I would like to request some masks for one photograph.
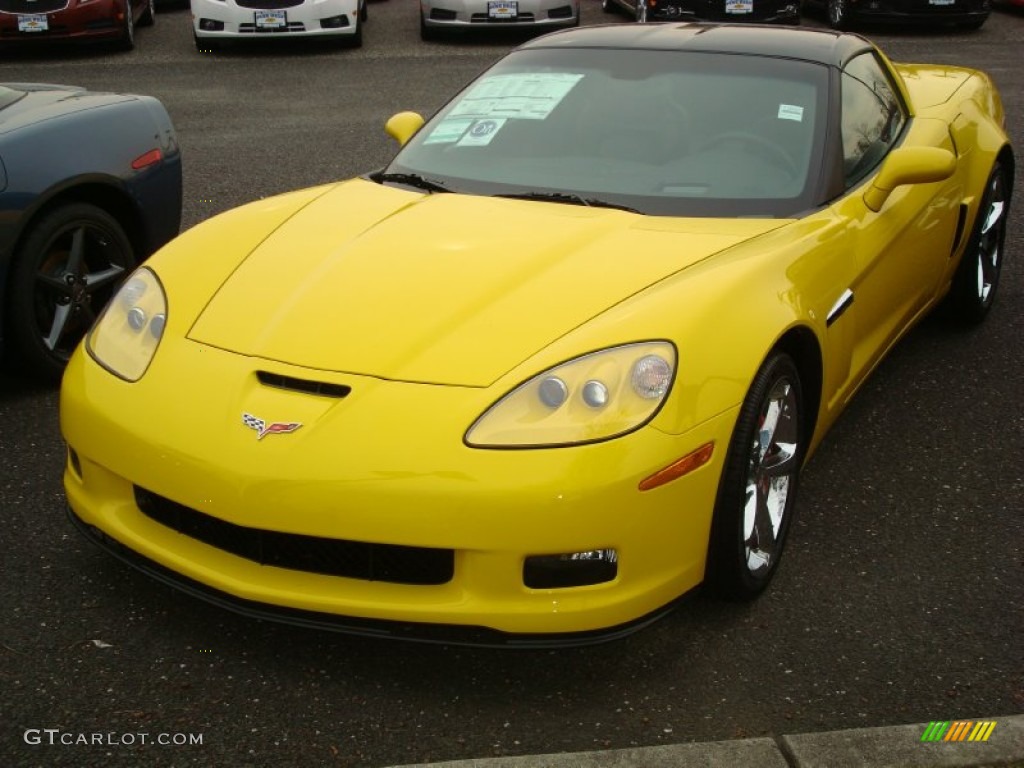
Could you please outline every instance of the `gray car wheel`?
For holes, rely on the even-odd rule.
[[[33,224],[17,249],[8,293],[9,309],[7,320],[11,339],[25,364],[44,378],[57,379],[75,347],[137,261],[132,245],[118,221],[102,209],[86,203],[72,203],[53,210]]]

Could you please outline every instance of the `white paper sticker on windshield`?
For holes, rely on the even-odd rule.
[[[458,142],[456,146],[482,146],[490,144],[493,139],[504,125],[507,120],[503,119],[485,119],[476,121],[472,126],[462,137]]]
[[[779,104],[778,119],[793,120],[793,121],[802,122],[803,118],[804,108],[800,106],[785,104]]]
[[[445,119],[437,125],[425,139],[423,144],[449,143],[453,143],[459,140],[472,123],[472,119],[461,119],[453,120]]]
[[[546,119],[583,76],[582,74],[564,73],[521,73],[486,77],[474,86],[449,113],[447,117]]]

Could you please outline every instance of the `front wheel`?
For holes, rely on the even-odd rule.
[[[147,5],[139,20],[139,26],[142,27],[152,26],[155,22],[155,0],[146,0]]]
[[[791,357],[784,353],[773,353],[760,368],[742,405],[728,450],[717,496],[709,544],[707,578],[708,584],[726,599],[747,600],[756,597],[768,584],[778,566],[793,514],[800,468],[804,457],[804,403],[800,375]]]
[[[828,21],[829,25],[834,29],[842,31],[850,28],[850,13],[848,5],[848,0],[827,0],[826,8]]]
[[[950,308],[955,319],[967,325],[980,323],[987,315],[994,301],[1002,266],[1005,236],[1010,200],[1008,175],[1001,163],[997,162],[990,173],[973,228],[954,278],[949,297]]]
[[[117,46],[124,50],[132,50],[134,47],[134,37],[135,33],[134,20],[134,13],[131,0],[126,0],[124,14],[125,17],[120,39]]]
[[[137,261],[132,246],[121,225],[107,212],[91,204],[71,203],[50,212],[33,224],[16,252],[9,289],[8,320],[11,339],[25,364],[41,376],[53,380],[58,378],[75,347]]]

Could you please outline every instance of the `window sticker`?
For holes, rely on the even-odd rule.
[[[424,140],[424,144],[454,143],[459,140],[473,122],[473,120],[468,118],[455,120],[445,119],[439,123]]]
[[[521,73],[486,77],[474,86],[449,113],[447,117],[546,119],[563,99],[582,78],[584,74],[562,73]]]
[[[804,108],[800,106],[785,104],[780,104],[777,117],[781,120],[790,120],[798,122],[802,122],[804,112]]]
[[[507,120],[503,118],[497,119],[488,119],[476,120],[472,126],[462,137],[458,142],[456,146],[462,147],[467,146],[484,146],[490,144]]]

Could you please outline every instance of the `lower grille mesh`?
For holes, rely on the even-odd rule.
[[[135,486],[136,503],[141,512],[153,520],[184,535],[230,553],[262,564],[293,570],[358,579],[415,585],[438,585],[451,581],[454,571],[454,550],[378,544],[284,533],[240,526],[205,514]]]

